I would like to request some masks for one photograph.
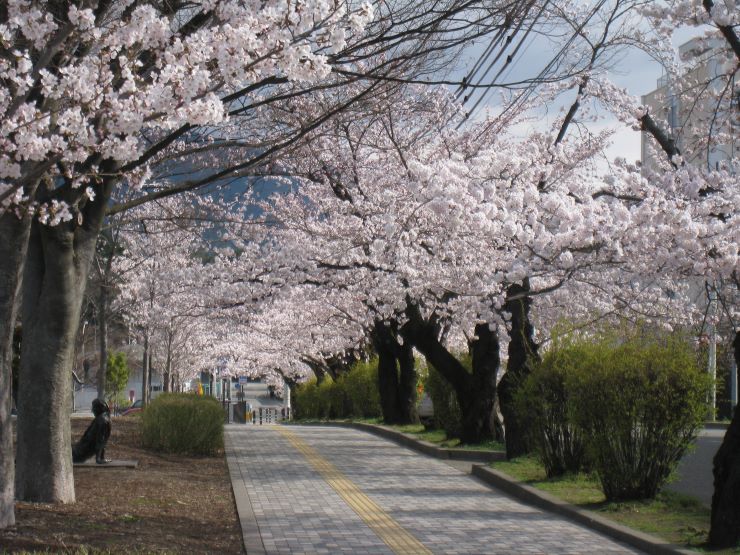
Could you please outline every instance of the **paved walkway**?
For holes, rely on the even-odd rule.
[[[711,506],[711,500],[713,493],[713,459],[726,433],[726,429],[704,429],[699,434],[693,450],[684,455],[677,469],[677,477],[676,481],[668,484],[667,488],[682,493],[696,497],[707,506]]]
[[[434,553],[456,554],[523,553],[571,554],[636,553],[633,549],[559,517],[521,503],[488,487],[444,462],[424,456],[373,435],[353,429],[311,426],[262,426],[226,425],[227,455],[247,553],[292,554],[411,554]]]

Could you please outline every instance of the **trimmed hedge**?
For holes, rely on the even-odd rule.
[[[163,393],[152,401],[142,414],[142,442],[145,447],[164,452],[197,455],[214,455],[223,449],[224,411],[220,402],[214,397],[180,393]]]
[[[377,383],[377,373],[378,363],[377,359],[373,359],[368,362],[361,361],[354,364],[348,373],[344,374],[334,381],[328,376],[318,385],[315,378],[298,386],[295,391],[293,399],[294,407],[294,414],[297,418],[318,419],[361,418],[373,418],[381,416],[380,400]]]

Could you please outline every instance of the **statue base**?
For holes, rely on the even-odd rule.
[[[81,463],[73,463],[75,468],[83,467],[88,468],[137,468],[138,464],[138,460],[112,460],[104,464],[97,464],[94,458],[93,458]]]

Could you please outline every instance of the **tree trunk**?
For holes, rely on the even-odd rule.
[[[432,322],[424,321],[415,305],[407,306],[408,323],[404,327],[404,337],[424,355],[427,360],[454,389],[461,412],[461,443],[473,444],[495,439],[495,412],[496,374],[498,367],[498,340],[495,333],[491,332],[486,324],[476,327],[477,339],[473,342],[474,362],[473,372],[469,372],[439,341],[439,326]]]
[[[416,404],[418,375],[413,354],[413,347],[410,343],[399,340],[399,333],[395,322],[388,325],[381,321],[376,321],[372,336],[373,344],[378,357],[378,383],[380,399],[384,422],[390,424],[419,424],[419,419]]]
[[[22,312],[23,328],[18,406],[16,476],[16,496],[19,500],[37,502],[74,502],[75,496],[72,470],[70,421],[73,353],[86,281],[113,183],[109,182],[99,187],[96,201],[83,205],[81,225],[74,220],[50,227],[33,222],[24,275]]]
[[[24,278],[23,305],[24,336],[22,345],[18,408],[18,454],[16,480],[17,498],[27,501],[50,502],[73,502],[75,498],[70,447],[71,439],[69,420],[71,409],[71,369],[74,345],[88,267],[84,259],[79,261],[73,226],[67,222],[52,228],[33,222]]]
[[[496,382],[497,374],[500,363],[500,348],[497,334],[491,330],[487,324],[478,324],[475,328],[475,339],[471,342],[470,347],[472,358],[472,375],[469,380],[468,389],[463,398],[458,397],[462,417],[460,438],[462,443],[475,443],[481,441],[481,438],[499,438],[501,434],[496,431]]]
[[[141,395],[142,405],[145,406],[149,404],[149,392],[148,383],[150,370],[148,357],[149,353],[149,338],[148,331],[146,331],[144,337],[144,341],[142,361],[142,374]]]
[[[396,341],[397,349],[397,358],[399,370],[399,385],[398,396],[399,418],[401,424],[419,424],[419,418],[417,408],[417,400],[418,394],[417,390],[418,374],[416,370],[413,352],[413,347],[410,343],[406,342],[402,345]]]
[[[390,327],[381,322],[376,322],[372,336],[373,344],[378,355],[378,387],[383,420],[387,424],[396,424],[401,422],[401,416],[399,408],[399,380],[392,334]]]
[[[720,447],[713,460],[714,490],[712,501],[711,524],[709,538],[710,545],[714,548],[732,548],[740,545],[740,407],[736,406],[733,418]],[[735,335],[734,344],[734,352],[736,367],[740,367],[740,330]]]
[[[170,392],[171,387],[170,386],[171,369],[172,359],[171,355],[172,345],[172,334],[168,332],[167,339],[167,345],[166,360],[163,375],[162,392]]]
[[[516,413],[514,402],[517,389],[530,372],[532,362],[538,359],[537,346],[533,339],[534,329],[529,319],[531,299],[525,295],[529,290],[529,283],[526,278],[522,286],[515,284],[509,287],[508,296],[516,298],[507,300],[503,308],[511,314],[511,335],[508,352],[509,356],[507,371],[499,383],[498,390],[500,407],[504,417],[506,452],[509,459],[523,455],[529,452],[528,439],[528,431],[523,423]]]
[[[15,525],[15,491],[14,487],[15,473],[15,459],[13,446],[11,413],[12,397],[12,376],[13,340],[21,281],[28,244],[31,222],[31,217],[27,214],[20,220],[12,212],[6,211],[0,217],[0,259],[2,263],[0,267],[0,529]]]
[[[98,313],[99,349],[99,367],[97,375],[97,397],[104,400],[106,391],[107,365],[107,321],[108,313],[107,309],[108,299],[107,289],[104,283],[101,283],[100,287],[98,309]]]

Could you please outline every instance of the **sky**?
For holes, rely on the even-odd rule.
[[[618,86],[624,88],[631,94],[639,97],[656,89],[658,80],[664,72],[661,64],[643,52],[635,49],[623,53],[609,74],[609,78]],[[596,124],[589,125],[590,130],[599,131],[607,126],[616,129],[611,144],[606,153],[607,160],[622,157],[630,161],[638,161],[641,155],[641,133],[631,129],[609,114],[605,119]],[[503,74],[502,79],[513,81],[517,79],[529,77],[541,67],[545,59],[552,55],[552,47],[544,38],[536,37],[529,41],[514,59],[510,70]],[[478,58],[488,42],[471,46],[465,53],[457,69],[449,75],[451,79],[461,79],[469,70]],[[562,117],[560,109],[570,104],[575,96],[574,91],[562,97],[562,102],[549,107],[546,113],[538,114],[539,125],[543,129],[557,117]],[[702,32],[695,28],[679,29],[674,38],[673,45],[676,48]],[[490,95],[487,103],[491,105],[494,95]],[[475,117],[482,117],[484,111],[480,110]]]
[[[662,66],[656,61],[643,52],[633,51],[626,56],[612,74],[611,79],[618,85],[626,89],[631,94],[641,96],[657,89],[657,81],[664,73]],[[612,146],[607,153],[612,158],[620,156],[630,160],[639,160],[641,155],[640,140],[641,133],[630,129],[622,125],[620,129],[614,136]],[[695,27],[678,30],[674,38],[673,45],[676,49],[681,45],[700,34]]]

